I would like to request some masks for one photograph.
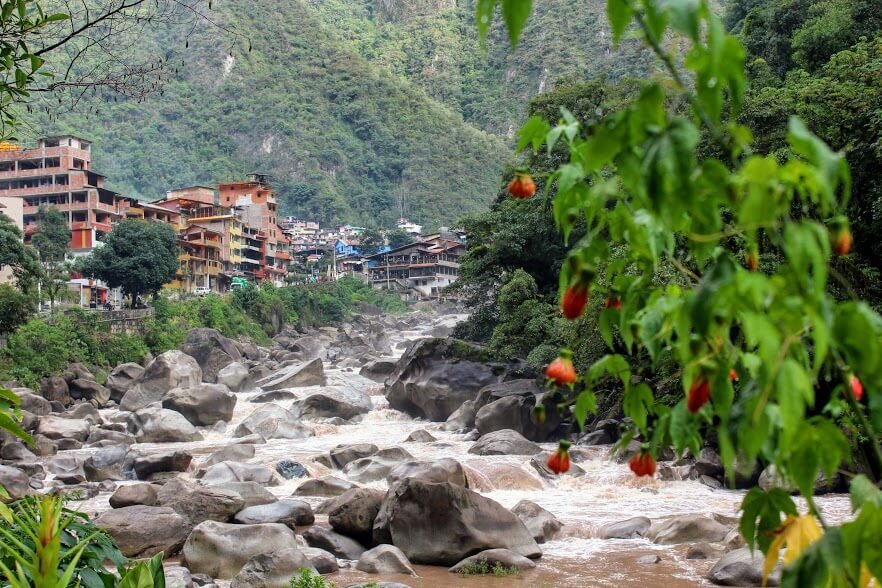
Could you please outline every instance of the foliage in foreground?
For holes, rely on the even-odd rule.
[[[513,566],[509,567],[505,566],[498,562],[496,562],[491,565],[489,561],[483,558],[481,558],[464,566],[456,572],[463,576],[475,576],[492,575],[496,577],[507,577],[519,574],[518,568]]]
[[[306,568],[301,568],[299,575],[296,575],[292,577],[289,583],[289,588],[335,588],[335,584],[324,579],[321,575],[317,574]]]
[[[557,390],[564,409],[571,407],[580,426],[596,408],[595,388],[612,378],[624,388],[623,409],[631,424],[621,443],[640,437],[644,454],[652,455],[669,446],[697,454],[706,436],[715,436],[729,479],[740,464],[770,463],[806,499],[808,514],[800,514],[791,495],[779,489],[750,491],[743,504],[741,531],[750,546],[762,548],[773,565],[781,547],[788,547],[785,586],[866,586],[872,577],[882,578],[882,551],[878,550],[882,492],[863,474],[850,480],[856,520],[837,526],[827,524],[812,498],[817,477],[833,478],[852,457],[848,437],[867,439],[873,476],[882,471],[882,364],[882,318],[860,299],[838,300],[828,289],[828,278],[842,281],[830,268],[831,255],[847,256],[852,244],[847,214],[852,178],[843,154],[834,152],[796,117],[789,119],[786,150],[775,157],[754,154],[750,129],[737,123],[745,92],[745,51],[705,2],[661,3],[650,0],[608,0],[608,15],[615,40],[630,31],[655,53],[668,79],[647,82],[634,102],[587,126],[566,109],[556,127],[537,116],[521,129],[519,149],[564,146],[570,155],[548,178],[558,189],[553,201],[554,220],[566,240],[581,226],[586,231],[569,252],[561,270],[559,290],[565,300],[588,288],[610,301],[598,326],[610,352],[592,363],[579,379],[583,391],[576,394],[571,386]],[[684,393],[673,407],[658,401],[643,371],[667,361],[676,364]],[[529,14],[530,0],[492,0],[478,3],[478,24],[483,31],[499,3],[513,43]],[[683,284],[657,284],[652,278],[660,265],[670,265],[682,276]],[[669,34],[688,48],[682,66],[662,47]],[[760,254],[773,254],[782,260],[776,267],[757,271]],[[701,133],[706,134],[716,156],[699,157]],[[569,319],[579,317],[584,304],[564,309]]]

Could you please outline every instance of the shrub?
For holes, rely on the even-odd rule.
[[[9,333],[13,331],[19,326],[25,323],[30,315],[35,311],[35,305],[33,299],[8,284],[0,284],[0,334]]]
[[[518,574],[519,571],[517,567],[507,567],[498,562],[491,565],[489,561],[483,558],[480,558],[458,569],[458,573],[464,576],[491,575],[498,577],[506,577]]]
[[[313,573],[312,571],[306,568],[301,568],[299,576],[292,577],[289,583],[289,588],[335,588],[334,584],[324,579],[321,575]]]

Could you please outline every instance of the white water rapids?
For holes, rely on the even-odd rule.
[[[534,501],[557,516],[565,525],[556,539],[540,546],[544,554],[536,568],[513,577],[463,577],[449,573],[445,568],[414,566],[420,577],[369,575],[346,568],[328,578],[340,587],[356,581],[398,581],[416,588],[475,587],[583,587],[596,586],[677,588],[683,586],[711,586],[704,577],[717,559],[697,560],[685,558],[689,545],[667,546],[655,545],[646,540],[603,540],[595,538],[596,529],[605,524],[643,515],[654,521],[672,515],[708,513],[737,518],[743,492],[711,489],[697,481],[665,481],[634,477],[626,464],[617,464],[609,458],[610,447],[579,448],[585,476],[543,480],[524,456],[477,456],[467,453],[473,442],[464,440],[464,435],[440,431],[440,424],[416,420],[387,406],[382,386],[353,372],[325,365],[329,384],[342,380],[370,391],[374,409],[358,423],[341,425],[314,423],[315,436],[304,440],[273,440],[255,446],[256,454],[250,462],[274,466],[280,459],[292,459],[303,464],[314,478],[328,474],[345,477],[340,471],[330,470],[311,459],[341,444],[372,443],[382,448],[400,445],[420,461],[451,457],[466,466],[472,488],[510,508],[523,499]],[[230,434],[243,419],[262,405],[247,402],[256,393],[240,394],[233,420],[222,430],[203,428],[204,441],[190,443],[133,445],[132,449],[145,453],[182,449],[194,454],[194,464],[233,441]],[[450,326],[460,319],[460,315],[427,316],[424,330],[389,334],[398,355],[408,340],[426,336],[435,326]],[[850,509],[847,496],[835,495],[818,498],[819,506],[829,521],[847,519]],[[106,493],[78,504],[79,509],[91,515],[109,509]],[[418,429],[426,429],[438,440],[428,443],[403,442],[410,433]],[[295,478],[269,490],[279,497],[288,497],[303,480]],[[639,557],[656,554],[661,558],[658,563],[637,563]],[[291,388],[299,399],[316,388]],[[386,489],[385,480],[368,485]],[[305,499],[316,507],[323,499]],[[288,409],[292,400],[277,403]],[[554,449],[554,444],[542,444],[545,449]],[[91,450],[78,450],[76,454],[89,454]],[[112,416],[113,410],[101,412]]]

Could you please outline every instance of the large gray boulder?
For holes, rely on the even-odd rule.
[[[725,553],[706,576],[714,584],[724,586],[763,586],[763,573],[764,555],[758,550],[752,552],[749,548],[741,548]],[[765,586],[780,586],[781,574],[780,566],[770,574]]]
[[[29,480],[28,475],[19,469],[10,466],[0,465],[0,487],[5,488],[11,500],[17,500],[22,498],[30,493]]]
[[[353,539],[340,534],[326,527],[318,525],[313,525],[307,531],[303,533],[303,536],[309,546],[319,548],[325,550],[342,559],[357,560],[366,551],[365,547]]]
[[[106,511],[95,519],[95,525],[107,531],[115,541],[123,554],[129,557],[148,557],[163,551],[167,556],[176,552],[187,538],[191,526],[188,520],[170,508],[135,505]]]
[[[30,388],[12,388],[12,392],[16,394],[20,401],[19,408],[35,416],[45,416],[52,412],[50,401],[43,397],[34,393]]]
[[[522,521],[538,544],[544,543],[552,539],[559,532],[563,525],[553,514],[534,502],[527,500],[521,500],[510,510]]]
[[[162,406],[180,413],[190,422],[197,426],[210,426],[220,421],[230,422],[238,398],[224,384],[201,384],[188,388],[175,388],[168,392],[162,400]]]
[[[293,529],[297,526],[312,525],[316,519],[314,513],[308,502],[294,499],[282,499],[274,503],[249,507],[238,512],[233,518],[233,522],[243,524],[280,523]]]
[[[88,379],[83,378],[76,379],[68,383],[69,392],[72,400],[83,400],[88,401],[99,407],[104,407],[111,398],[111,393],[109,389],[99,384],[93,379]]]
[[[157,502],[157,492],[162,487],[148,483],[137,483],[135,484],[120,485],[109,498],[109,503],[111,507],[115,509],[138,505],[151,506],[155,506]]]
[[[349,463],[356,460],[371,456],[377,453],[380,449],[374,444],[362,443],[357,444],[339,445],[331,449],[329,454],[332,464],[339,468],[343,468]]]
[[[302,568],[316,571],[309,558],[299,549],[293,546],[268,553],[258,554],[249,559],[232,580],[229,588],[289,588],[292,577],[297,576]]]
[[[394,468],[407,459],[412,459],[411,455],[401,455],[396,452],[386,450],[382,450],[376,454],[350,462],[343,468],[343,472],[349,479],[359,483],[367,483],[381,480],[386,478]]]
[[[598,530],[598,537],[602,539],[633,539],[641,537],[648,531],[651,526],[651,521],[648,517],[638,516],[625,520],[607,524],[602,527]]]
[[[480,407],[475,415],[475,426],[482,435],[505,429],[515,430],[531,441],[541,442],[558,438],[558,431],[561,421],[557,407],[552,403],[545,407],[546,420],[541,424],[536,421],[534,411],[537,404],[543,404],[544,390],[540,389],[534,380],[514,380],[495,386],[489,393],[486,388],[479,395],[489,395],[492,391],[509,393]]]
[[[332,476],[326,476],[322,478],[306,480],[296,488],[293,495],[298,496],[325,497],[332,497],[339,496],[356,486],[351,482]]]
[[[40,417],[37,433],[49,439],[55,440],[62,439],[73,439],[83,442],[89,437],[91,426],[88,421],[81,419],[71,419],[53,415]]]
[[[378,383],[383,383],[390,374],[395,370],[396,364],[396,360],[392,359],[377,359],[367,363],[360,369],[359,374]]]
[[[708,516],[693,514],[675,516],[660,523],[654,524],[646,531],[645,536],[654,543],[667,545],[696,542],[716,542],[723,541],[731,529]]]
[[[225,384],[232,392],[244,392],[253,389],[254,385],[254,381],[250,376],[248,368],[240,362],[233,362],[218,371],[216,381],[219,384]]]
[[[246,482],[228,482],[212,484],[208,487],[213,489],[227,491],[236,494],[244,500],[244,508],[254,506],[274,503],[278,500],[274,494],[256,482],[250,481]]]
[[[414,416],[440,422],[446,420],[464,401],[475,399],[479,390],[485,386],[507,379],[511,367],[504,364],[488,363],[487,353],[479,347],[459,340],[435,338],[428,338],[415,341],[400,358],[395,369],[386,381],[386,396],[391,407]]]
[[[224,579],[232,579],[253,556],[296,546],[295,533],[285,525],[274,523],[251,525],[230,524],[213,521],[206,521],[196,526],[187,538],[182,552],[187,566],[192,573],[205,574],[213,578]]]
[[[542,451],[541,447],[525,438],[519,432],[509,429],[502,429],[504,430],[495,431],[483,436],[469,449],[469,453],[479,455],[534,455]]]
[[[135,455],[133,462],[133,467],[135,474],[138,479],[145,480],[156,474],[161,474],[169,472],[186,472],[192,461],[192,454],[182,451],[175,451],[163,453],[153,453],[146,455]]]
[[[237,492],[216,487],[210,487],[202,486],[181,478],[176,478],[166,482],[158,491],[156,495],[156,503],[161,506],[169,507],[187,519],[192,527],[207,520],[226,522],[246,506],[246,500]]]
[[[325,385],[325,379],[322,359],[316,358],[306,362],[289,365],[257,381],[257,386],[266,391],[288,388],[321,385]]]
[[[234,437],[244,437],[255,433],[266,439],[303,439],[313,435],[312,429],[302,424],[297,416],[280,406],[273,404],[266,404],[258,408],[242,421],[234,433]]]
[[[154,407],[140,409],[128,416],[127,423],[128,432],[134,435],[139,443],[157,443],[201,441],[203,437],[189,421],[180,413],[169,409]]]
[[[406,555],[399,548],[392,545],[384,544],[373,548],[363,553],[357,562],[356,569],[363,572],[371,574],[405,574],[413,576],[417,575],[413,569]]]
[[[480,563],[484,563],[492,570],[497,567],[508,569],[526,570],[535,568],[536,564],[530,559],[506,549],[489,549],[464,559],[448,570],[450,573],[458,573]]]
[[[99,482],[108,480],[117,481],[125,480],[126,476],[125,471],[130,469],[132,465],[132,458],[127,456],[127,448],[123,446],[103,448],[87,457],[83,463],[83,470],[88,481]]]
[[[133,387],[138,379],[143,375],[145,368],[137,363],[123,363],[112,369],[107,378],[105,385],[109,389],[111,400],[119,403],[127,392]]]
[[[71,403],[71,399],[67,382],[64,378],[57,376],[46,378],[41,384],[41,394],[47,401],[54,402],[58,402],[67,407]]]
[[[413,479],[406,479],[389,490],[374,524],[373,537],[376,543],[390,543],[400,547],[413,563],[452,566],[464,558],[487,549],[504,548],[529,558],[541,557],[541,550],[526,527],[518,517],[494,501],[464,487],[448,483],[427,483]]]
[[[373,543],[372,535],[374,522],[385,495],[381,490],[365,488],[357,488],[348,491],[339,497],[333,499],[336,506],[328,512],[328,521],[332,528],[339,533],[353,538],[365,545],[369,545]]]
[[[175,388],[186,388],[198,385],[202,380],[202,370],[194,358],[178,350],[171,350],[161,354],[151,361],[141,376],[136,380],[134,384],[124,395],[120,403],[120,409],[127,411],[135,411],[154,403],[160,402],[167,392]]]
[[[214,329],[208,328],[196,328],[188,331],[185,341],[181,348],[182,352],[194,358],[202,369],[202,377],[205,382],[213,383],[217,381],[218,372],[231,363],[242,359],[241,353],[234,343]]]
[[[230,461],[226,461],[210,466],[202,477],[202,482],[209,485],[230,482],[255,482],[265,487],[282,485],[283,481],[273,469],[257,464],[247,464]]]
[[[417,479],[424,482],[431,483],[447,482],[464,487],[468,487],[467,477],[461,464],[453,458],[442,458],[437,460],[424,462],[410,461],[399,464],[390,471],[387,477],[390,487],[396,483],[408,478]]]
[[[356,416],[370,412],[372,405],[370,398],[364,390],[351,386],[340,385],[342,386],[327,387],[309,395],[293,404],[291,410],[302,418],[315,419],[319,418],[336,417],[348,420]]]
[[[458,432],[469,431],[474,429],[477,410],[476,400],[466,400],[450,415],[441,427],[443,431]]]

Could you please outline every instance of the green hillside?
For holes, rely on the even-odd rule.
[[[397,217],[402,196],[409,216],[431,227],[456,222],[462,215],[484,208],[496,192],[513,133],[522,119],[526,99],[548,88],[560,77],[620,76],[640,68],[643,56],[628,46],[610,53],[602,1],[552,0],[539,6],[518,50],[511,54],[499,30],[492,33],[485,52],[476,41],[471,0],[458,5],[452,0],[259,0],[252,2],[214,2],[213,17],[251,40],[251,52],[243,39],[229,51],[230,39],[208,25],[195,30],[185,47],[186,30],[156,29],[153,36],[139,41],[145,54],[167,55],[179,74],[158,94],[142,104],[114,100],[112,95],[85,96],[77,112],[60,114],[56,124],[32,117],[24,134],[75,133],[95,141],[95,168],[108,176],[110,188],[145,199],[159,199],[166,190],[187,185],[235,180],[252,170],[270,174],[279,193],[282,213],[315,216],[326,222],[347,221],[386,227]],[[577,55],[567,46],[585,48]]]

